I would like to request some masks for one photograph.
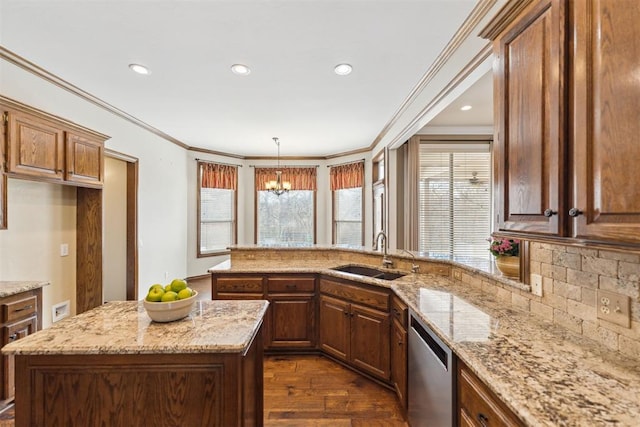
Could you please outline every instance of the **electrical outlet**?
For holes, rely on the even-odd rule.
[[[56,322],[64,318],[69,316],[70,312],[70,300],[65,301],[52,306],[52,322]]]
[[[462,280],[462,274],[461,270],[455,269],[453,271],[453,278],[456,280]]]
[[[169,272],[165,272],[165,280],[168,280],[169,278]]]
[[[531,292],[535,295],[541,297],[543,296],[543,284],[542,277],[541,275],[532,273],[530,276],[530,280]]]
[[[608,291],[598,289],[596,298],[597,318],[629,328],[630,326],[630,298],[627,296]]]

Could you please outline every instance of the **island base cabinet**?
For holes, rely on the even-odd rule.
[[[16,382],[21,385],[16,389],[16,426],[149,426],[263,426],[263,401],[262,336],[260,331],[246,355],[235,353],[86,355],[16,355]]]

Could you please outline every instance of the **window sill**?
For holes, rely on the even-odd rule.
[[[212,257],[216,256],[229,255],[231,250],[227,249],[223,249],[225,250],[219,250],[203,253],[198,253],[197,258],[201,258]]]

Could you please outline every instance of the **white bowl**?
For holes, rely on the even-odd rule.
[[[187,316],[192,310],[195,304],[198,292],[194,290],[194,294],[190,297],[185,299],[168,302],[151,302],[143,299],[143,304],[150,318],[156,322],[169,322],[181,319]]]

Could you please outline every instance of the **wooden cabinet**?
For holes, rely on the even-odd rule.
[[[570,2],[566,0],[538,0],[523,8],[526,2],[509,2],[481,35],[494,39],[495,66],[494,71],[495,131],[495,210],[497,214],[495,230],[525,236],[569,237],[574,241],[619,245],[637,245],[640,241],[640,182],[634,173],[640,152],[637,136],[640,131],[637,74],[640,63],[639,30],[640,10],[634,0],[587,0]]]
[[[564,231],[566,217],[565,210],[566,168],[562,162],[565,156],[565,119],[566,91],[564,78],[566,45],[564,1],[544,0],[536,2],[494,41],[494,106],[496,125],[496,139],[494,155],[496,230],[558,235]]]
[[[638,137],[640,133],[640,86],[637,81],[640,67],[640,8],[635,0],[584,0],[572,2],[572,53],[573,65],[570,110],[571,127],[569,132],[573,149],[573,198],[570,206],[573,210],[571,237],[580,239],[598,241],[614,241],[639,244],[640,240],[640,179],[636,171],[640,152]]]
[[[389,293],[363,286],[322,278],[320,282],[320,346],[323,351],[353,366],[359,370],[386,381],[390,381],[390,344]]]
[[[262,275],[220,275],[212,274],[212,299],[264,299],[264,279]]]
[[[270,303],[268,311],[269,335],[266,347],[270,349],[311,349],[316,347],[316,337],[317,333],[316,322],[316,301],[315,294],[316,288],[314,276],[268,276],[267,281],[267,297]]]
[[[459,360],[457,371],[457,391],[458,419],[459,426],[487,427],[496,426],[520,426],[524,425],[513,413],[510,409],[505,406],[477,377],[464,363]]]
[[[0,342],[1,346],[22,338],[35,332],[41,328],[42,292],[40,289],[20,293],[0,299]],[[13,399],[15,388],[15,375],[14,356],[0,356],[0,381],[1,386],[0,393],[0,408]]]
[[[104,142],[107,137],[40,111],[16,103],[4,98],[0,98],[0,105],[5,125],[3,138],[6,151],[6,173],[11,177],[41,180],[91,188],[101,188],[104,180]]]
[[[408,383],[407,372],[408,345],[407,326],[408,311],[406,305],[394,294],[391,303],[391,318],[392,316],[391,327],[390,355],[391,365],[391,381],[401,406],[406,410],[407,406],[407,387]]]

